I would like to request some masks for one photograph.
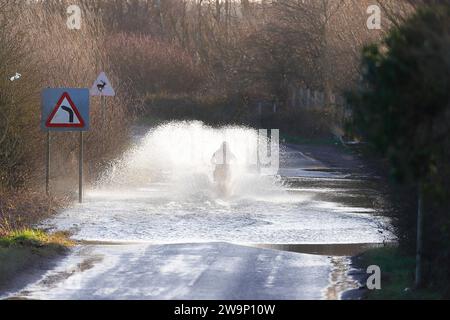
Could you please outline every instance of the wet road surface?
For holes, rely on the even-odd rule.
[[[350,268],[349,259],[342,246],[376,245],[390,238],[382,226],[388,223],[379,210],[384,199],[377,191],[377,187],[370,179],[334,170],[299,150],[283,147],[278,178],[248,175],[237,184],[235,196],[228,199],[218,199],[210,192],[211,186],[206,176],[198,175],[187,184],[154,180],[144,185],[129,187],[125,190],[104,188],[88,191],[86,203],[69,208],[43,224],[47,228],[72,231],[75,239],[82,240],[85,244],[77,247],[55,267],[48,271],[37,281],[18,291],[2,296],[29,299],[339,299],[343,291],[354,288],[358,285],[347,275]],[[331,245],[326,252],[303,249],[308,254],[282,250],[284,246],[307,245]],[[100,241],[96,244],[86,244],[87,241]]]

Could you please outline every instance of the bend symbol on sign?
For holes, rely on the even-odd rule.
[[[46,127],[84,127],[84,121],[79,112],[68,93],[64,92],[59,100],[56,105],[46,122]]]
[[[72,109],[68,107],[64,106],[61,106],[61,110],[62,109],[67,112],[69,113],[69,123],[73,123],[74,121],[74,113]]]

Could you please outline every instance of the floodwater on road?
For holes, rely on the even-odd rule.
[[[328,184],[326,188],[317,188],[317,181],[306,179],[293,182],[283,190],[265,195],[236,196],[226,200],[210,197],[204,194],[195,194],[190,198],[176,199],[170,195],[175,188],[169,184],[154,184],[133,190],[113,191],[92,191],[87,194],[85,203],[66,210],[47,223],[61,230],[69,230],[73,232],[74,238],[83,240],[118,241],[145,241],[157,243],[220,241],[252,243],[281,243],[285,244],[320,243],[376,243],[383,242],[384,238],[382,226],[385,221],[372,207],[373,200],[370,189],[362,190],[354,187],[359,182],[343,179],[321,178],[321,183]]]
[[[197,122],[168,123],[136,138],[136,143],[123,157],[112,163],[96,185],[87,190],[84,203],[74,205],[45,222],[43,226],[49,229],[71,231],[74,238],[83,242],[55,268],[49,270],[40,280],[9,296],[14,298],[63,299],[339,299],[344,291],[359,287],[348,274],[350,267],[349,256],[393,238],[387,230],[390,222],[383,214],[384,200],[376,180],[331,168],[293,148],[281,145],[279,155],[279,169],[275,175],[257,174],[254,164],[257,133],[249,128],[212,129]],[[209,158],[226,140],[237,160],[233,166],[232,193],[225,197],[218,193],[212,179],[213,168]]]
[[[252,129],[232,128],[222,131],[205,127],[197,123],[178,123],[168,125],[150,132],[138,140],[135,147],[107,171],[99,184],[86,192],[85,203],[69,208],[45,223],[46,227],[72,231],[75,239],[102,241],[144,241],[154,243],[176,243],[221,241],[252,244],[325,244],[380,243],[390,237],[384,229],[388,222],[379,212],[383,199],[377,190],[375,183],[367,179],[331,171],[319,162],[295,150],[281,146],[280,151],[280,168],[277,176],[260,175],[248,169],[252,151],[250,147],[255,134]],[[241,162],[236,165],[232,195],[225,198],[217,195],[212,179],[213,166],[207,161],[225,138],[229,143],[231,150]]]

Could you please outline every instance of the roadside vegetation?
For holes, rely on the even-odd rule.
[[[49,234],[40,230],[28,229],[24,229],[20,231],[15,230],[9,231],[4,230],[0,232],[0,292],[9,288],[15,284],[10,280],[25,275],[29,272],[34,272],[33,268],[37,265],[48,263],[53,259],[66,253],[69,248],[76,244],[69,239],[69,235],[64,233],[59,233]]]
[[[364,298],[370,300],[428,300],[441,299],[445,296],[441,288],[426,287],[418,288],[414,288],[415,268],[415,260],[414,256],[409,255],[396,247],[382,247],[384,248],[373,249],[366,252],[361,255],[356,257],[354,261],[356,266],[364,270],[371,265],[376,265],[380,267],[381,271],[381,290],[366,290]]]
[[[448,53],[450,49],[450,2],[445,1],[421,6],[415,14],[405,20],[400,21],[389,33],[381,43],[367,46],[363,54],[363,79],[359,89],[353,92],[351,99],[354,110],[353,126],[355,134],[368,141],[372,150],[387,161],[393,188],[397,189],[392,198],[397,205],[394,211],[393,224],[399,243],[398,252],[386,252],[380,255],[368,255],[367,259],[381,260],[388,269],[391,263],[397,266],[391,282],[395,289],[404,286],[417,291],[417,295],[410,293],[411,297],[422,297],[419,293],[428,290],[442,293],[442,297],[450,298],[450,209],[450,168],[448,162],[450,158],[450,103],[450,63]],[[410,260],[417,254],[419,258],[413,263],[405,263]],[[387,299],[390,295],[389,291],[385,291]]]
[[[67,29],[67,4],[57,1],[25,1],[3,0],[0,5],[0,286],[5,285],[7,280],[48,258],[63,254],[72,243],[63,234],[49,234],[31,229],[37,224],[71,202],[77,185],[77,160],[78,144],[77,135],[72,133],[54,133],[50,136],[52,141],[51,164],[51,196],[45,194],[45,134],[40,127],[40,94],[42,89],[48,87],[90,87],[100,71],[105,70],[113,82],[118,84],[116,73],[111,68],[104,48],[107,35],[101,22],[88,12],[84,13],[83,29],[75,31]],[[109,112],[102,118],[99,99],[91,99],[91,129],[85,136],[85,176],[88,181],[95,180],[97,175],[108,161],[121,153],[129,138],[127,132],[133,116],[131,97],[123,90],[120,95],[108,101]],[[14,79],[15,74],[21,75]]]
[[[68,234],[60,232],[49,234],[41,230],[31,229],[24,229],[21,231],[16,231],[4,232],[0,238],[0,247],[8,249],[15,248],[22,246],[27,246],[36,248],[51,247],[57,249],[61,249],[69,247],[75,244],[70,239],[69,241]]]
[[[55,1],[35,2],[5,0],[0,6],[0,206],[0,232],[11,228],[19,230],[28,227],[47,217],[58,208],[65,205],[76,189],[78,140],[75,133],[52,133],[51,198],[45,195],[45,136],[40,127],[40,92],[45,87],[90,87],[101,69],[109,70],[108,57],[103,49],[106,35],[103,27],[90,13],[86,12],[83,28],[77,31],[66,28],[66,5]],[[132,118],[131,103],[126,91],[117,97],[109,100],[108,106],[112,112],[106,113],[106,119],[102,119],[99,99],[93,98],[91,102],[91,129],[85,136],[85,176],[87,180],[95,180],[97,174],[106,163],[122,151],[128,140],[127,129]],[[113,70],[109,74],[111,81],[118,82]],[[10,80],[17,72],[21,75],[19,79]]]

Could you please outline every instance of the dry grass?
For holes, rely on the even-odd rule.
[[[64,198],[48,197],[39,192],[27,191],[23,190],[20,192],[0,192],[0,236],[3,236],[12,232],[15,230],[22,230],[32,226],[55,213],[57,209],[67,203],[68,199]]]
[[[99,98],[91,98],[91,129],[85,136],[86,141],[85,160],[87,167],[86,174],[93,179],[104,163],[119,153],[126,142],[128,137],[126,133],[130,117],[127,108],[130,104],[126,95],[109,63],[105,44],[106,34],[99,20],[87,10],[83,14],[83,26],[81,30],[69,30],[66,26],[66,9],[69,2],[41,2],[30,5],[9,1],[0,10],[0,69],[2,76],[0,83],[0,137],[2,141],[0,149],[0,188],[40,187],[43,178],[45,135],[40,128],[40,92],[45,87],[90,87],[100,71],[106,71],[117,91],[118,96],[108,100],[108,110],[103,117]],[[78,135],[70,133],[52,135],[52,142],[52,179],[63,176],[65,184],[76,180],[76,157],[78,149]],[[17,71],[23,76],[15,82],[10,82],[3,74],[13,74]],[[10,24],[8,18],[13,10],[16,19]]]
[[[43,194],[45,175],[45,134],[40,127],[40,96],[42,88],[51,87],[90,87],[100,71],[105,70],[116,89],[117,97],[108,99],[108,112],[102,113],[99,98],[91,98],[90,122],[91,130],[85,134],[85,178],[87,182],[94,180],[107,162],[122,152],[128,141],[127,131],[132,113],[128,109],[130,103],[125,90],[108,61],[107,51],[105,47],[106,33],[99,19],[87,9],[83,11],[82,30],[69,30],[66,25],[66,11],[69,1],[48,1],[29,4],[23,1],[4,0],[0,6],[0,208],[0,235],[8,234],[13,231],[32,227],[41,220],[48,217],[69,200],[66,195],[75,190],[77,185],[78,151],[78,133],[52,133],[51,170],[51,188],[53,196],[49,198]],[[9,77],[17,72],[23,76],[14,82],[9,81]]]
[[[161,41],[153,37],[123,33],[110,36],[107,47],[110,54],[110,58],[121,78],[128,82],[133,92],[141,96],[151,93],[159,93],[163,92],[175,94],[186,93],[192,93],[199,89],[205,81],[205,77],[201,68],[190,54],[180,46],[173,43]]]
[[[123,86],[119,82],[108,61],[107,51],[104,49],[106,34],[102,25],[90,11],[83,11],[83,26],[81,30],[69,30],[66,26],[66,9],[69,3],[65,1],[57,2],[49,1],[28,5],[23,2],[5,0],[0,7],[0,103],[0,234],[4,235],[13,231],[31,227],[52,214],[68,200],[61,193],[66,194],[76,189],[77,173],[78,135],[73,133],[52,133],[51,172],[51,182],[52,190],[58,197],[46,197],[43,193],[45,150],[45,135],[40,128],[40,92],[45,87],[90,87],[101,70],[105,70],[116,89],[118,96],[108,100],[108,111],[103,119],[99,98],[91,98],[91,129],[85,136],[85,178],[88,182],[94,180],[104,165],[122,151],[128,140],[127,130],[131,113],[127,108],[130,104]],[[6,75],[12,75],[16,72],[23,74],[20,79],[11,83]]]

